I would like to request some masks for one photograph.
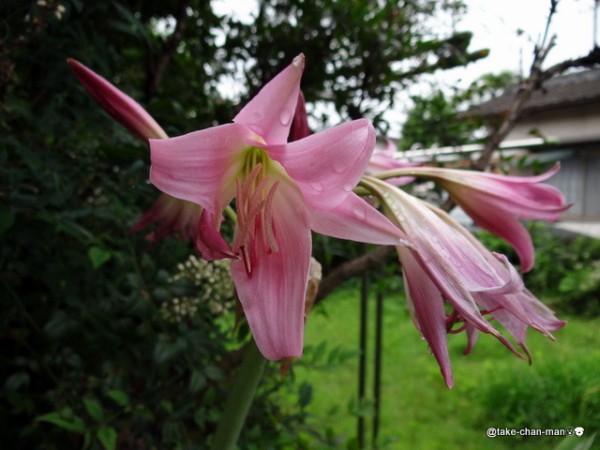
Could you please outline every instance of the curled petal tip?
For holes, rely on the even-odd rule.
[[[302,69],[304,66],[305,61],[305,57],[303,53],[299,53],[293,60],[292,63],[294,67],[297,67]]]

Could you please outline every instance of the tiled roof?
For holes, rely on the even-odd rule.
[[[524,112],[529,112],[542,109],[546,109],[585,103],[600,101],[600,68],[575,72],[555,77],[544,83],[542,89],[534,91],[530,99],[525,103]],[[505,93],[498,97],[473,108],[467,113],[468,115],[489,116],[499,115],[508,110],[518,89],[518,84],[507,88]]]

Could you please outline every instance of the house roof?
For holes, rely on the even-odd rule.
[[[584,70],[554,77],[543,84],[542,89],[536,90],[524,106],[524,112],[530,112],[538,110],[568,106],[600,101],[600,68],[588,70]],[[486,117],[500,115],[509,109],[519,85],[512,85],[502,95],[489,101],[483,103],[471,109],[468,114]]]

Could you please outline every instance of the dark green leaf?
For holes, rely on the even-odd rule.
[[[95,270],[96,269],[106,262],[111,259],[111,253],[108,251],[99,247],[93,247],[88,250],[88,255],[93,266]]]
[[[118,404],[123,407],[127,407],[129,404],[129,398],[127,394],[120,390],[114,389],[107,392],[107,396],[117,403]]]
[[[79,416],[71,415],[67,417],[56,411],[36,417],[37,422],[38,421],[51,423],[59,427],[67,430],[72,432],[81,433],[85,431],[85,425]]]
[[[102,426],[97,432],[97,438],[101,443],[105,450],[113,450],[116,448],[117,438],[117,433],[113,427],[107,426]]]
[[[101,422],[104,418],[104,415],[102,407],[98,401],[92,398],[87,397],[83,399],[84,404],[87,411],[91,418],[97,422]]]

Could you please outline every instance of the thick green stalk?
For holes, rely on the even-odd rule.
[[[266,360],[259,351],[253,339],[247,349],[236,379],[226,403],[225,408],[216,432],[212,447],[213,450],[234,450],[238,439],[254,397],[263,372]]]

